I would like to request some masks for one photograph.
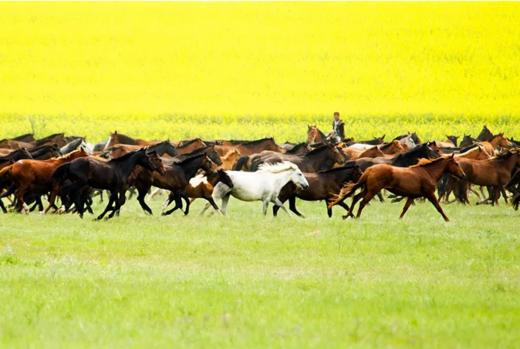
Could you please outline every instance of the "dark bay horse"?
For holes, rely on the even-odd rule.
[[[53,177],[55,183],[54,188],[61,188],[64,183],[68,180],[67,192],[72,198],[77,211],[81,217],[83,217],[86,195],[90,192],[91,188],[97,189],[101,189],[110,191],[109,201],[105,209],[97,218],[98,220],[102,219],[110,211],[108,218],[112,218],[120,209],[124,204],[126,200],[125,193],[129,186],[128,179],[135,167],[139,165],[153,172],[164,173],[162,162],[156,153],[148,152],[144,149],[130,152],[118,158],[107,161],[102,160],[92,157],[80,158],[59,167]],[[56,189],[52,193],[57,194]]]
[[[203,170],[206,174],[210,174],[217,165],[211,159],[207,153],[203,151],[197,151],[190,155],[185,155],[182,159],[175,161],[169,161],[164,164],[164,173],[151,172],[144,169],[139,169],[132,177],[131,184],[137,188],[138,192],[138,201],[143,210],[152,215],[152,211],[145,201],[145,197],[152,186],[167,190],[174,194],[174,199],[177,206],[166,214],[170,214],[178,208],[182,207],[181,197],[186,201],[187,206],[185,214],[189,213],[189,199],[185,189],[189,185],[189,180],[195,176],[199,170]]]
[[[224,170],[220,169],[215,172],[211,172],[204,176],[200,175],[191,179],[186,189],[186,192],[190,199],[190,205],[196,198],[204,198],[215,210],[219,209],[212,196],[213,190],[216,184],[222,182],[230,188],[233,188],[233,184],[230,178]],[[165,208],[175,200],[175,194],[171,192],[164,206]],[[178,208],[182,209],[182,204]]]
[[[422,160],[416,165],[404,168],[384,164],[372,166],[365,171],[357,183],[344,186],[336,197],[328,206],[331,207],[341,202],[355,193],[358,188],[363,190],[354,196],[349,212],[347,216],[351,216],[356,203],[361,200],[356,217],[359,218],[363,209],[378,192],[385,189],[399,196],[408,198],[399,217],[403,217],[415,198],[423,197],[429,200],[446,221],[450,221],[444,213],[435,195],[435,189],[438,181],[444,173],[449,173],[460,178],[465,178],[464,172],[455,159],[453,155],[432,160]]]
[[[334,199],[336,194],[338,194],[343,186],[348,182],[356,182],[363,174],[355,162],[351,161],[344,166],[328,170],[315,173],[303,173],[310,186],[304,189],[297,190],[296,186],[291,181],[283,187],[278,197],[282,204],[289,199],[289,209],[298,216],[303,216],[296,208],[296,197],[306,201],[319,201],[324,200],[326,205]],[[276,216],[280,206],[273,205],[273,215]],[[332,208],[327,207],[328,218],[332,216]],[[348,211],[348,206],[342,201],[339,205]]]

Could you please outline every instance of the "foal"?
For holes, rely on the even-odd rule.
[[[442,216],[445,221],[449,221],[434,194],[437,182],[445,172],[461,178],[465,177],[463,170],[458,164],[453,155],[447,157],[443,157],[433,160],[422,160],[416,165],[405,168],[397,167],[385,164],[375,165],[367,169],[357,183],[344,186],[335,200],[328,204],[328,208],[338,204],[350,196],[354,194],[357,189],[362,188],[361,192],[354,196],[353,200],[348,216],[352,215],[353,209],[357,202],[362,198],[356,217],[359,218],[363,209],[368,203],[380,190],[385,189],[397,195],[406,197],[407,199],[400,217],[403,217],[415,198],[424,197],[428,199],[435,207]]]

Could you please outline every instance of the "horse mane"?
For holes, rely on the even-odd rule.
[[[438,157],[440,158],[432,159],[432,160],[424,158],[420,158],[417,164],[409,166],[411,168],[419,167],[423,167],[428,165],[432,165],[432,164],[448,159],[444,157]]]
[[[293,163],[288,161],[283,161],[281,162],[272,164],[266,163],[260,165],[259,168],[260,171],[265,171],[273,173],[279,173],[291,170],[295,170],[299,169],[296,164]]]
[[[469,151],[479,146],[479,144],[478,143],[474,143],[474,144],[467,146],[463,148],[459,149],[459,153],[464,153]]]
[[[459,156],[463,156],[473,152],[477,150],[478,149],[482,149],[481,145],[479,144],[473,144],[473,145],[463,148],[459,150]]]
[[[177,147],[185,147],[194,143],[198,141],[199,141],[203,143],[205,142],[200,138],[193,138],[195,139],[185,140],[180,142]]]
[[[313,149],[303,156],[305,156],[305,157],[314,155],[321,152],[326,149],[329,149],[329,145],[323,145]]]
[[[346,163],[347,164],[340,167],[336,167],[331,169],[326,170],[318,171],[318,173],[324,173],[322,174],[328,173],[332,173],[354,168],[358,167],[358,166],[355,161],[349,161]]]
[[[52,138],[60,136],[64,136],[64,133],[55,133],[39,139],[36,141],[39,142],[44,141]]]
[[[183,164],[190,161],[194,160],[203,156],[205,156],[205,153],[200,151],[195,154],[192,154],[196,152],[194,152],[184,155],[183,154],[184,158],[180,159],[175,159],[174,158],[173,163],[178,165]]]
[[[111,134],[111,138],[115,136],[117,136],[120,140],[127,141],[135,142],[137,140],[133,138],[124,134],[120,133],[116,131],[116,132]]]
[[[229,142],[232,144],[236,145],[240,144],[245,145],[250,145],[257,144],[268,141],[274,142],[274,138],[272,137],[269,137],[265,138],[257,139],[250,141],[244,141],[230,140]]]
[[[142,148],[137,150],[131,151],[119,157],[110,159],[109,162],[125,161],[126,160],[136,153],[145,150]]]
[[[399,142],[396,140],[392,140],[392,141],[387,143],[387,144],[380,145],[379,148],[381,150],[387,149],[388,148],[394,144],[394,142]]]

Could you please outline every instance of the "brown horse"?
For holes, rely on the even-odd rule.
[[[12,165],[3,169],[0,173],[0,177],[7,176],[15,188],[15,194],[19,211],[26,209],[24,201],[24,197],[30,190],[32,194],[40,196],[47,193],[51,190],[52,182],[52,176],[56,168],[61,165],[69,162],[77,158],[89,156],[83,148],[58,158],[43,160],[32,160],[26,159],[18,161]]]
[[[424,197],[431,202],[446,221],[449,221],[434,194],[437,182],[444,173],[449,173],[455,176],[465,178],[464,172],[455,159],[453,155],[447,157],[443,157],[433,160],[428,160],[422,159],[419,164],[404,168],[397,167],[385,164],[375,165],[367,169],[363,174],[357,183],[344,186],[335,200],[328,204],[328,208],[338,204],[350,196],[354,194],[357,189],[362,188],[361,192],[355,195],[347,217],[352,215],[353,209],[357,202],[362,199],[358,209],[357,216],[359,218],[363,209],[374,196],[383,189],[385,189],[399,196],[405,196],[407,200],[403,208],[400,218],[403,217],[415,198]]]
[[[219,169],[227,170],[231,170],[241,155],[239,151],[235,148],[229,150],[226,154],[222,155],[221,156],[222,165],[219,166]]]
[[[135,145],[144,146],[155,143],[157,141],[149,141],[141,139],[135,138],[135,139],[131,137],[124,134],[118,133],[117,129],[114,133],[111,133],[109,138],[105,145],[104,150],[106,150],[113,146],[117,144],[122,144]]]
[[[201,148],[206,148],[208,145],[203,140],[199,138],[195,138],[195,139],[180,141],[176,146],[176,150],[178,155],[183,155],[191,153],[196,150],[203,149]]]
[[[406,151],[405,147],[399,141],[395,140],[392,141],[386,144],[380,145],[378,145],[379,151],[380,149],[382,153],[386,155],[395,155],[403,152]]]
[[[308,145],[317,144],[323,144],[328,143],[328,140],[326,135],[315,125],[308,125],[307,138],[307,143]]]
[[[129,152],[139,150],[143,147],[136,145],[119,144],[113,146],[108,149],[102,154],[104,157],[117,158],[123,156]],[[146,150],[148,152],[154,152],[161,156],[167,155],[173,157],[177,155],[177,152],[174,146],[168,141],[164,141],[162,142],[158,142],[154,144],[144,147]]]
[[[273,138],[264,138],[260,139],[251,141],[238,141],[228,140],[218,141],[215,147],[215,149],[221,156],[233,149],[239,150],[240,154],[246,156],[262,152],[267,150],[277,152],[279,153],[284,152],[284,148],[277,145]]]
[[[449,197],[452,192],[455,194],[456,199],[463,203],[470,203],[467,194],[468,190],[476,194],[480,199],[480,195],[472,189],[470,185],[466,185],[463,181],[458,180],[451,176],[446,175],[439,181],[438,190],[438,197],[440,202],[443,198],[449,204]],[[462,153],[455,154],[455,158],[457,159],[466,158],[464,159],[483,160],[488,159],[491,157],[485,150],[483,146],[477,143],[468,150]]]
[[[465,187],[467,192],[468,184],[473,184],[490,187],[490,200],[493,205],[498,202],[499,196],[501,192],[507,203],[507,197],[504,188],[510,181],[515,167],[520,165],[520,153],[515,150],[510,150],[495,157],[483,160],[476,160],[464,158],[460,158],[456,159],[466,174]]]
[[[495,151],[501,148],[507,148],[505,149],[511,148],[513,144],[505,137],[504,137],[503,133],[498,133],[500,134],[495,135],[488,141],[484,141],[480,143],[484,148],[490,155],[493,155]]]

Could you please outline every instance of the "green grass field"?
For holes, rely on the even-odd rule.
[[[120,217],[108,222],[94,222],[88,215],[83,221],[75,216],[7,215],[0,218],[0,347],[172,347],[205,348],[209,347],[250,348],[352,347],[511,348],[518,346],[520,319],[520,286],[518,214],[509,207],[444,205],[451,222],[446,224],[428,203],[420,203],[411,208],[404,220],[397,220],[402,204],[372,203],[360,221],[341,221],[339,209],[331,220],[326,218],[323,203],[299,203],[307,219],[290,218],[283,214],[277,219],[262,216],[260,203],[245,204],[232,199],[227,217],[198,217],[202,202],[195,202],[191,216],[146,217],[133,200],[123,209]],[[162,199],[152,200],[152,207],[158,212]]]

